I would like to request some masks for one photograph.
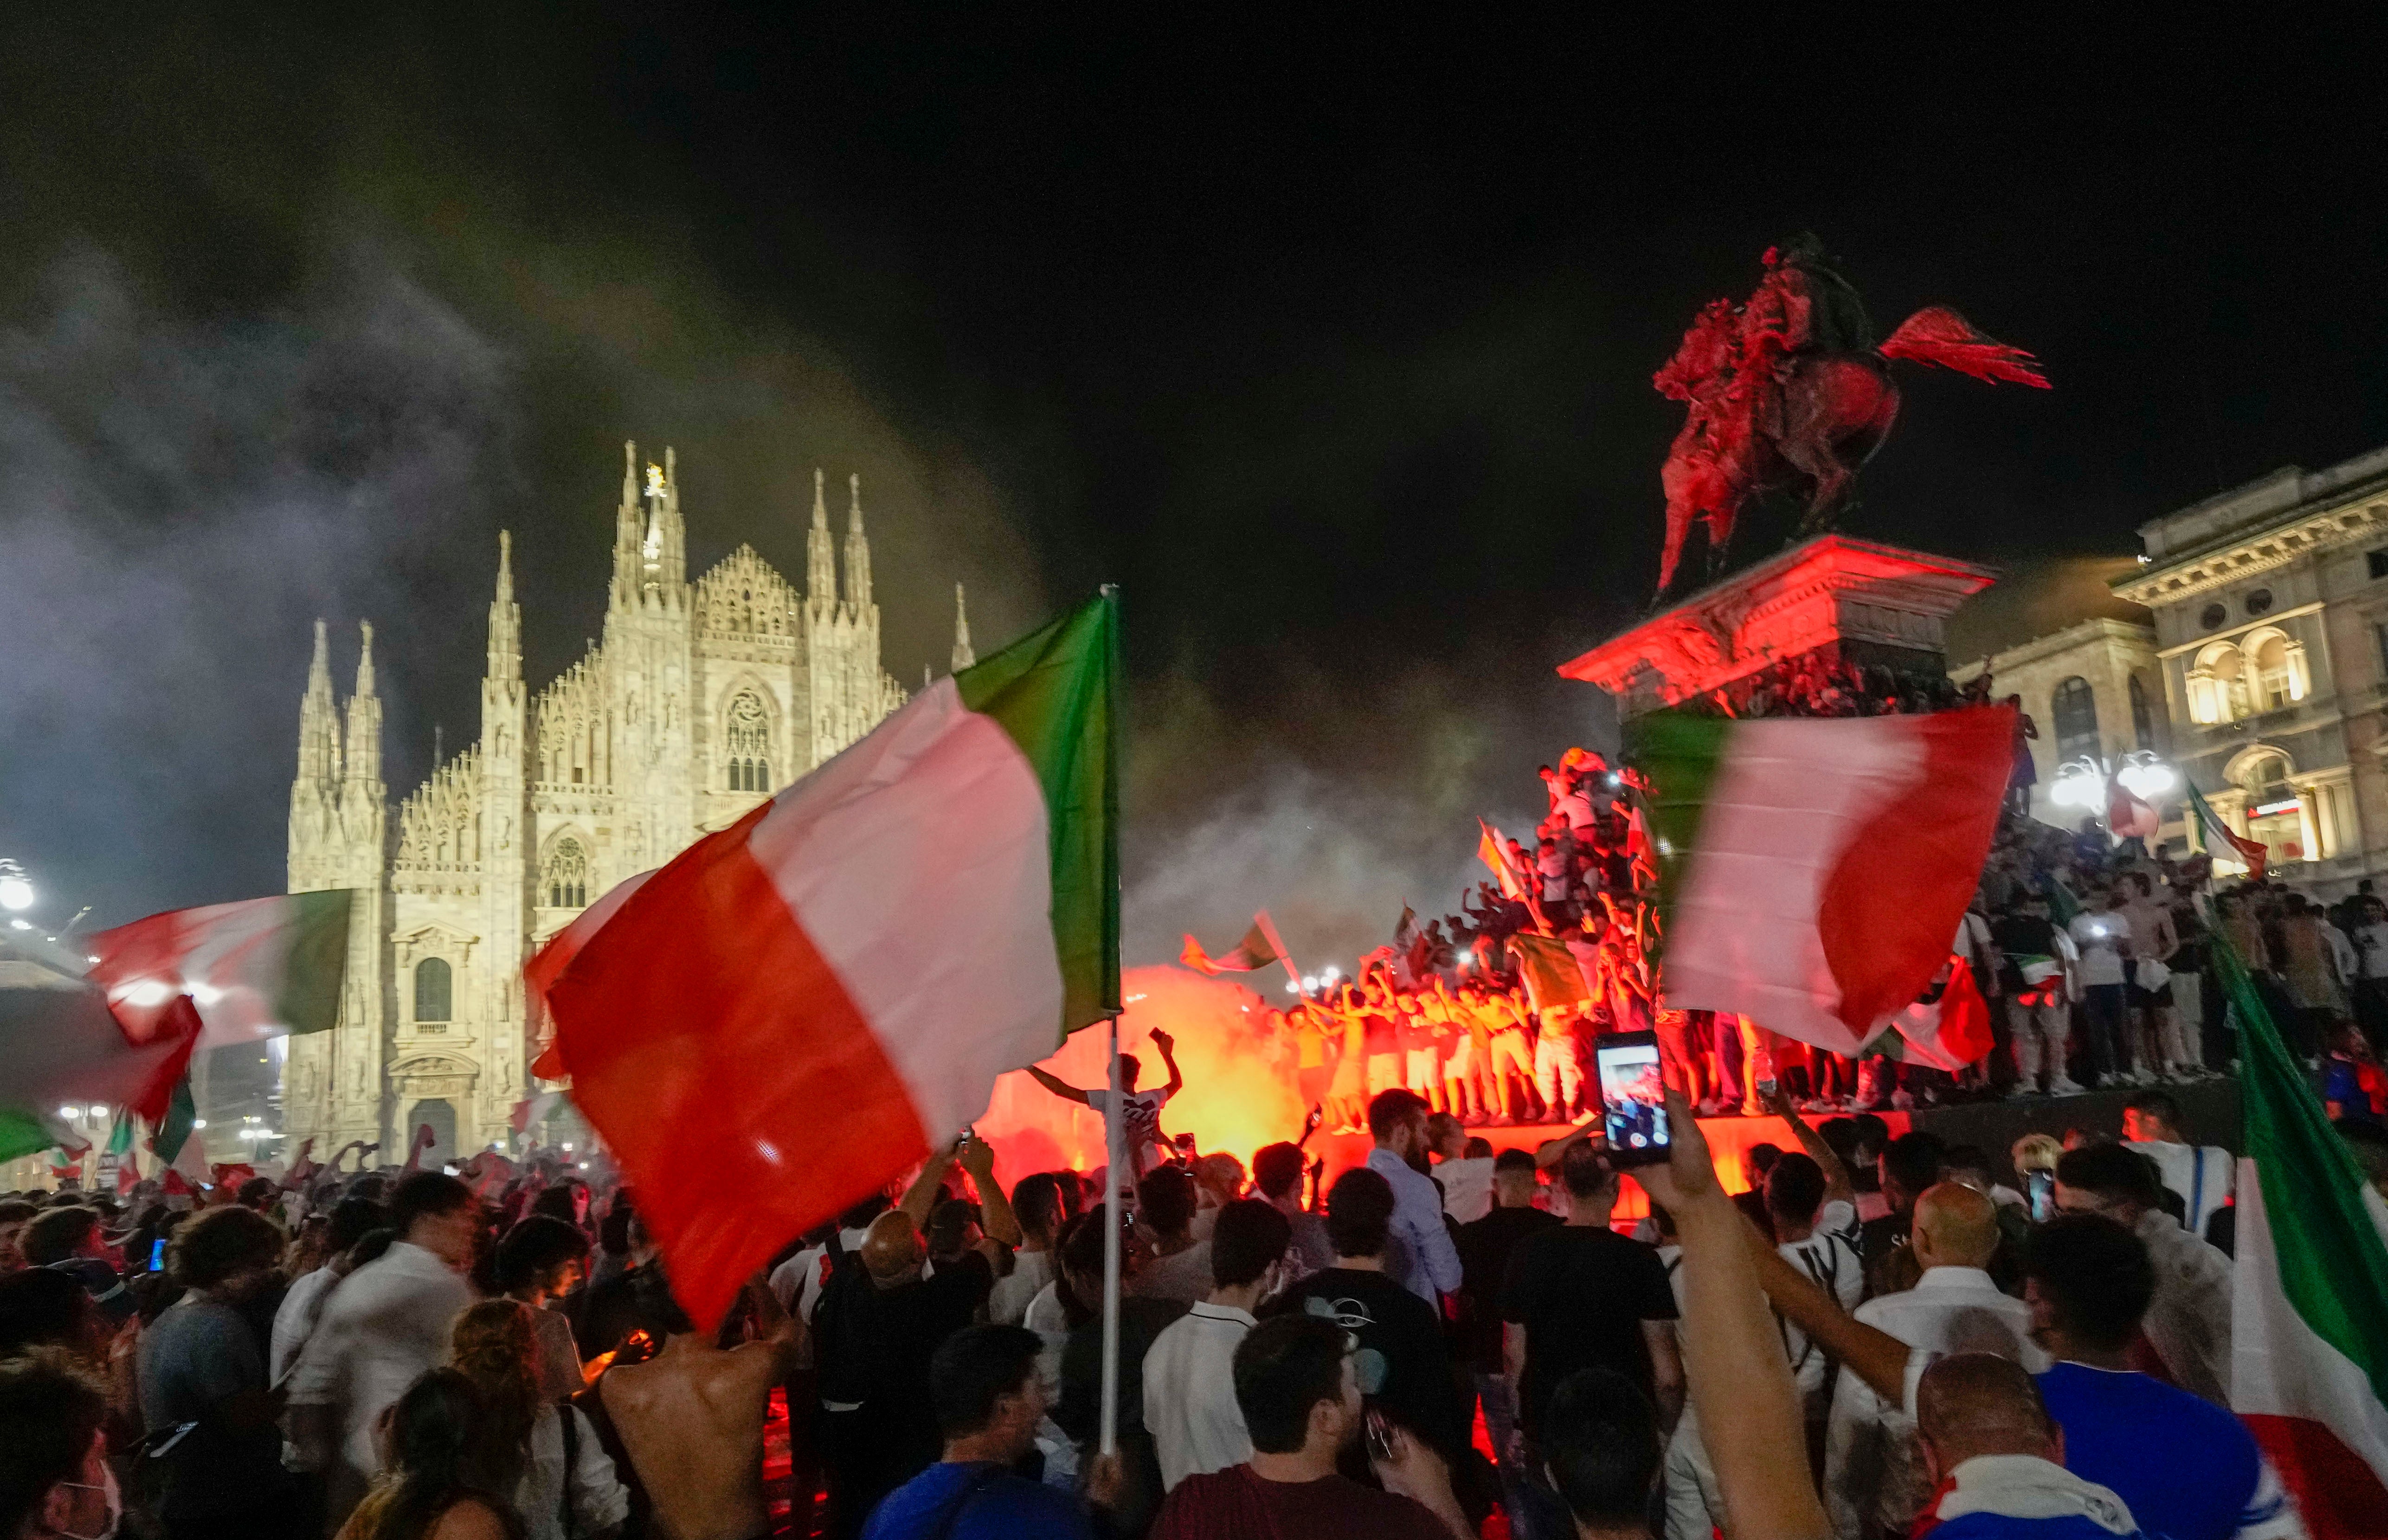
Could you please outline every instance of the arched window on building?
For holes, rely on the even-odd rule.
[[[2136,749],[2153,750],[2156,746],[2150,704],[2141,678],[2136,674],[2128,676],[2128,701]]]
[[[558,842],[550,852],[542,877],[548,906],[559,908],[581,908],[588,903],[588,863],[585,851],[578,839],[566,839]]]
[[[2280,710],[2306,697],[2310,686],[2304,646],[2280,630],[2268,629],[2250,634],[2242,642],[2244,654],[2253,667],[2255,711]]]
[[[2284,754],[2263,751],[2238,766],[2237,781],[2245,793],[2246,834],[2265,845],[2274,864],[2308,859],[2315,853],[2307,849],[2308,834],[2297,793],[2290,780],[2293,767]]]
[[[742,690],[730,702],[726,714],[725,739],[728,753],[727,786],[732,791],[765,791],[772,789],[769,764],[771,751],[769,720],[760,698],[753,690]]]
[[[2197,656],[2187,674],[2186,689],[2191,721],[2201,725],[2215,725],[2232,721],[2253,714],[2246,660],[2237,647],[2224,640],[2206,647]]]
[[[419,1024],[445,1024],[452,1019],[452,976],[451,965],[443,958],[430,957],[418,962],[414,969],[413,1020]]]
[[[2052,699],[2052,714],[2058,764],[2067,764],[2085,756],[2094,761],[2101,757],[2101,745],[2093,688],[2086,679],[2077,675],[2064,680],[2055,688]]]

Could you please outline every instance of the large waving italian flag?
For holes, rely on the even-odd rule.
[[[2279,1035],[2227,939],[2215,931],[2215,951],[2240,1022],[2244,1145],[2237,1180],[2231,1401],[2293,1493],[2316,1540],[2388,1535],[2388,1206],[2367,1182]]]
[[[1661,979],[1667,1006],[1738,1013],[1776,1032],[1853,1055],[1918,996],[1942,964],[1980,876],[2012,764],[2013,710],[1995,707],[1869,718],[1739,720],[1657,712],[1627,725],[1626,758],[1647,776],[1652,827],[1662,860],[1661,906],[1669,921]]]
[[[337,1023],[348,956],[352,894],[346,889],[279,895],[160,913],[90,937],[91,979],[107,991],[110,1007],[128,1037],[138,1043],[155,1035],[170,1004],[187,995],[203,1023],[202,1050],[271,1036],[327,1030]]]
[[[1117,598],[1109,590],[1083,608],[920,694],[857,744],[640,882],[558,969],[531,965],[554,1023],[554,1046],[578,1105],[614,1150],[662,1247],[679,1301],[704,1326],[718,1320],[745,1278],[786,1242],[914,1165],[985,1111],[997,1075],[1048,1057],[1070,1030],[1119,1009],[1116,729]]]

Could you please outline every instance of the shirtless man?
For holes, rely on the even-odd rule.
[[[600,1397],[653,1506],[652,1532],[667,1540],[755,1540],[770,1533],[761,1473],[765,1419],[770,1391],[810,1357],[805,1327],[780,1306],[764,1275],[758,1272],[746,1288],[758,1329],[768,1334],[724,1351],[673,1305],[663,1323],[667,1341],[659,1356],[643,1363],[611,1370],[600,1382]]]

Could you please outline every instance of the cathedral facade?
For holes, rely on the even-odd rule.
[[[803,593],[743,546],[693,582],[686,576],[684,527],[672,451],[640,478],[635,447],[628,445],[602,638],[559,677],[534,691],[525,683],[508,535],[501,534],[476,742],[447,759],[393,810],[381,777],[381,720],[367,623],[351,697],[335,701],[325,628],[318,621],[300,721],[288,840],[288,890],[356,889],[346,991],[336,1030],[290,1039],[283,1086],[283,1126],[293,1140],[314,1136],[320,1156],[352,1140],[378,1141],[390,1160],[420,1124],[435,1130],[434,1159],[506,1143],[514,1106],[535,1092],[521,969],[528,955],[616,882],[658,865],[865,734],[908,698],[883,665],[868,539],[854,476],[841,567],[817,470]],[[972,661],[957,588],[956,668]]]

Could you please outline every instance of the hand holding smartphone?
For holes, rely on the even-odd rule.
[[[1654,1031],[1607,1033],[1595,1039],[1595,1070],[1604,1110],[1604,1127],[1611,1163],[1622,1168],[1664,1164],[1670,1156],[1671,1137],[1659,1054]]]

